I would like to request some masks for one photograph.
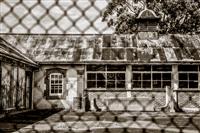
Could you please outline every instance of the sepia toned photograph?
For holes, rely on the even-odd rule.
[[[0,0],[0,133],[200,133],[200,0]]]

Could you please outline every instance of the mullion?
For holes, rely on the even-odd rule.
[[[179,70],[179,75],[183,73],[187,73],[187,80],[180,80],[179,78],[179,83],[182,82],[187,82],[187,89],[189,89],[191,85],[192,82],[195,82],[197,86],[195,87],[191,87],[194,88],[200,88],[198,87],[199,85],[198,86],[199,82],[198,84],[199,76],[199,69],[200,69],[198,65],[196,72],[195,69],[185,70],[186,69],[182,70]],[[197,79],[192,79],[192,81],[190,77],[192,77],[190,75],[192,74],[197,74]],[[180,65],[179,68],[181,67]],[[180,79],[180,76],[179,77]],[[180,87],[180,84],[179,85]]]
[[[189,72],[188,75],[188,88],[190,88],[190,86],[191,82],[192,82],[196,83],[197,81],[197,87],[198,89],[198,72],[196,73],[192,72]],[[195,74],[196,75],[197,74],[197,79],[191,80],[190,81],[190,76],[191,74]],[[196,88],[196,87],[192,87],[192,88]]]
[[[53,73],[50,77],[51,82],[50,80],[51,86],[51,92],[52,94],[56,94],[62,92],[62,82],[63,84],[62,79],[62,75],[54,74]],[[61,84],[60,82],[61,80]]]
[[[160,77],[158,78],[157,76],[154,80],[154,76],[153,74],[153,78],[152,76],[153,81],[152,79],[153,84],[153,88],[162,88],[162,72],[160,71],[153,71],[153,73],[154,74],[156,74]],[[154,84],[155,81],[157,84]],[[156,86],[157,85],[159,86]]]
[[[144,89],[144,86],[147,86],[147,85],[144,85],[144,82],[148,83],[147,82],[150,82],[150,89],[152,87],[152,81],[151,80],[152,80],[152,74],[151,74],[151,71],[149,72],[149,71],[146,71],[141,73],[143,75],[141,76],[142,78],[141,78],[141,87]],[[146,79],[144,80],[144,76],[145,74],[150,74],[150,79]],[[146,88],[146,87],[145,87]],[[148,88],[148,87],[147,88]]]
[[[94,71],[96,72],[92,71],[87,71],[87,74],[91,73],[95,73],[96,75],[95,80],[90,80],[92,79],[88,80],[87,78],[87,81],[92,81],[90,82],[95,81],[95,85],[97,88],[98,84],[97,82],[100,81],[104,81],[106,89],[107,87],[108,89],[108,84],[109,80],[111,83],[114,82],[114,86],[112,88],[114,87],[115,90],[117,88],[118,80],[120,82],[121,81],[125,82],[125,78],[124,80],[119,80],[117,79],[117,75],[118,73],[122,73],[125,74],[125,72],[123,71],[108,71],[108,67],[109,66],[105,65],[105,71]],[[98,80],[97,75],[99,73],[100,73],[104,74],[105,78],[104,80]],[[109,73],[114,74],[114,78],[113,76],[114,79],[112,79],[108,80],[108,74],[111,74]]]

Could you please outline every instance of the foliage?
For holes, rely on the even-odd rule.
[[[111,0],[103,14],[103,21],[107,21],[108,26],[112,26],[115,28],[115,32],[119,34],[124,33],[133,33],[136,29],[137,27],[136,18],[141,10],[142,11],[147,5],[147,8],[153,10],[161,19],[159,23],[160,31],[162,33],[191,33],[195,32],[200,31],[200,1],[198,0],[146,0],[146,2],[143,0]]]

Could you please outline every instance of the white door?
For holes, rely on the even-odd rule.
[[[76,69],[72,68],[70,69],[68,69],[67,74],[67,91],[68,93],[66,98],[67,102],[68,105],[72,108],[73,108],[74,100],[75,97],[77,97],[77,73]]]
[[[71,77],[68,78],[67,89],[68,90],[67,101],[68,101],[70,105],[72,105],[74,101],[74,97],[77,97],[77,78]]]

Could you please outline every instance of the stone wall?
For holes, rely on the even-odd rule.
[[[83,73],[80,74],[79,71],[84,71],[84,66],[78,65],[73,65],[75,66],[69,65],[55,65],[51,64],[53,65],[41,65],[39,69],[39,70],[34,73],[34,79],[33,98],[33,102],[34,108],[39,109],[44,109],[59,108],[70,109],[68,108],[73,107],[74,103],[69,103],[71,102],[67,100],[68,98],[68,90],[67,85],[69,77],[69,72],[70,70],[74,70],[77,72],[71,75],[77,78],[77,95],[75,96],[82,96],[84,88],[84,76],[81,74],[85,74]],[[49,83],[45,82],[45,78],[48,78],[46,71],[50,69],[61,69],[65,70],[66,75],[64,78],[64,91],[67,91],[65,96],[64,97],[56,98],[49,98],[46,96],[47,86],[47,84]]]

